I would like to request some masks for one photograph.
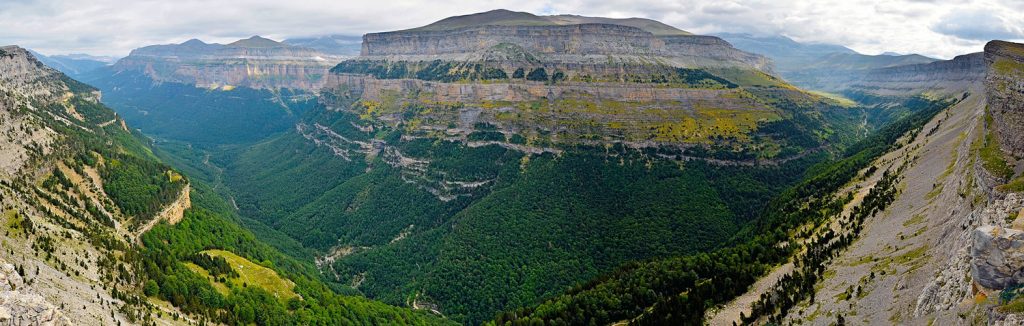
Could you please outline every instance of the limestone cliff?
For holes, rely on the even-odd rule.
[[[324,53],[316,50],[289,45],[255,36],[228,44],[208,44],[195,39],[179,44],[148,46],[132,51],[130,55],[120,60],[110,68],[112,73],[127,71],[142,72],[157,82],[173,82],[196,85],[201,88],[223,88],[244,87],[275,90],[282,88],[316,91],[323,85],[323,77],[331,67],[341,61],[341,56]]]
[[[624,20],[574,16],[543,16],[505,11],[490,12],[450,18],[416,29],[364,35],[362,55],[334,66],[325,86],[323,102],[331,109],[360,115],[367,124],[382,123],[405,128],[407,137],[437,137],[465,141],[491,132],[488,137],[509,147],[529,147],[528,151],[569,144],[603,145],[618,142],[634,147],[673,147],[673,154],[664,154],[669,157],[696,146],[726,146],[740,153],[753,141],[778,145],[771,153],[741,154],[745,163],[753,163],[755,155],[766,160],[790,156],[821,145],[813,140],[797,146],[791,137],[758,132],[762,127],[787,124],[792,109],[829,108],[825,99],[800,91],[771,75],[765,58],[737,50],[718,37],[694,35],[654,21],[639,19]],[[515,145],[510,142],[518,136],[526,139]]]
[[[900,65],[889,67],[851,71],[835,70],[830,73],[820,75],[811,83],[814,89],[838,93],[857,100],[868,101],[883,101],[888,98],[911,96],[924,93],[937,97],[943,97],[961,94],[973,85],[980,84],[986,75],[987,67],[982,52],[958,56],[953,59],[927,63]]]
[[[1007,152],[1019,158],[1024,157],[1024,45],[1000,41],[992,41],[986,45],[984,59],[991,68],[985,81],[987,94],[989,99],[989,108],[993,116],[1001,146]]]
[[[363,39],[362,58],[373,60],[383,57],[400,58],[404,60],[464,60],[476,53],[487,50],[500,44],[514,44],[548,62],[576,62],[587,59],[596,59],[600,62],[637,60],[644,61],[651,60],[681,67],[729,67],[740,66],[769,71],[768,59],[738,50],[718,37],[694,35],[655,21],[642,19],[615,19],[574,16],[537,16],[530,14],[498,10],[477,14],[450,18],[424,27],[400,31],[366,34]]]

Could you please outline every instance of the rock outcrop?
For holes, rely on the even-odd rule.
[[[316,91],[323,85],[323,78],[331,67],[341,61],[343,57],[307,48],[298,47],[255,36],[254,37],[224,45],[220,44],[208,44],[195,39],[179,44],[149,46],[134,50],[129,56],[120,60],[110,68],[115,73],[126,71],[141,72],[157,82],[172,82],[196,85],[201,88],[223,88],[244,87],[275,90],[282,88]]]
[[[992,224],[975,229],[971,251],[972,261],[972,278],[979,285],[987,289],[1003,289],[1011,285],[1024,284],[1024,243],[1024,231],[1000,227]]]
[[[992,117],[992,127],[1004,151],[1018,157],[1024,155],[1024,45],[1000,41],[992,41],[985,46],[984,61],[988,68],[988,72],[984,82],[989,112]],[[1009,286],[1024,284],[1024,230],[1018,229],[1024,221],[1019,214],[1024,203],[1019,194],[1011,193],[1000,199],[995,200],[993,206],[1002,207],[1001,213],[1004,218],[1008,215],[1016,214],[1016,219],[1010,227],[1006,223],[990,224],[978,228],[973,232],[972,261],[972,275],[975,283],[987,290],[1001,290]]]
[[[13,265],[0,260],[0,324],[5,325],[73,325],[68,318],[61,313],[57,308],[38,294],[31,291],[26,285],[24,280]]]
[[[1020,44],[1000,41],[991,41],[985,47],[984,61],[991,67],[985,81],[990,111],[993,116],[1000,144],[1003,150],[1019,158],[1024,156],[1024,44]]]

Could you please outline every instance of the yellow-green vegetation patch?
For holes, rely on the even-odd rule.
[[[780,79],[757,70],[749,69],[727,68],[721,69],[709,69],[708,71],[715,75],[730,81],[738,85],[746,87],[749,86],[774,87],[787,88],[793,89],[794,87]]]
[[[884,274],[892,273],[896,272],[896,266],[905,266],[909,267],[905,272],[912,272],[923,266],[928,260],[927,250],[928,246],[923,244],[922,246],[895,257],[888,257],[878,260],[878,263],[872,267],[871,272],[880,272]]]
[[[808,91],[809,93],[820,96],[827,99],[834,101],[838,105],[845,107],[853,107],[858,106],[856,102],[850,99],[838,94],[830,93],[822,91]]]
[[[816,305],[814,311],[805,318],[805,320],[809,322],[814,320],[818,318],[818,317],[821,313],[821,307],[820,305]]]
[[[718,138],[749,140],[748,134],[756,130],[759,124],[783,119],[779,112],[758,102],[752,95],[741,89],[723,91],[715,91],[718,96],[713,99],[687,101],[630,101],[612,100],[583,97],[566,97],[551,101],[539,100],[518,102],[498,101],[484,101],[472,105],[483,110],[500,122],[527,127],[540,126],[567,128],[578,131],[559,135],[562,140],[581,139],[591,139],[595,136],[594,132],[612,135],[633,141],[653,139],[664,142],[709,143]],[[434,107],[441,105],[446,107],[448,112],[437,112],[427,123],[441,121],[456,115],[460,106],[443,103],[430,103]],[[381,104],[364,101],[365,111],[361,111],[367,117],[379,115]]]
[[[915,237],[920,235],[924,233],[927,229],[927,226],[922,226],[922,227],[918,229],[913,233],[911,237]]]
[[[1024,298],[1017,298],[1008,303],[997,308],[1000,312],[1005,313],[1020,313],[1024,312]]]
[[[913,225],[918,224],[924,221],[924,215],[922,214],[916,214],[902,224],[904,227],[908,227]]]
[[[867,256],[862,256],[862,257],[855,261],[851,262],[849,266],[853,267],[872,262],[878,260],[871,255],[865,255]]]
[[[852,296],[850,292],[851,291],[845,291],[835,295],[834,298],[838,301],[843,301],[847,300]]]
[[[997,59],[992,65],[992,69],[997,73],[1002,75],[1013,74],[1024,74],[1024,64],[1013,60],[1007,59]]]
[[[944,184],[940,183],[936,184],[930,192],[926,194],[926,199],[931,200],[935,198],[940,194],[941,194],[944,188]]]
[[[240,275],[236,278],[228,278],[227,282],[234,286],[240,287],[245,286],[258,286],[262,288],[282,300],[286,300],[298,296],[293,292],[295,284],[289,280],[283,278],[271,269],[252,262],[245,258],[228,251],[222,250],[208,250],[201,252],[212,256],[224,258],[230,265],[233,270]]]
[[[5,223],[4,224],[7,230],[12,236],[16,236],[20,235],[24,232],[26,221],[16,210],[10,209],[4,212]]]
[[[826,280],[830,279],[835,276],[837,272],[836,271],[832,269],[827,269],[823,274],[823,280]]]
[[[1024,176],[1016,178],[1010,182],[1004,185],[999,186],[998,189],[1003,192],[1024,192]]]
[[[205,278],[209,280],[214,288],[223,295],[227,295],[230,294],[230,290],[226,284],[221,282],[216,278],[210,275],[210,274],[206,269],[191,262],[184,262],[185,266],[194,272]]]
[[[166,173],[169,182],[174,183],[182,180],[183,176],[180,174],[172,170],[167,170]]]
[[[980,145],[979,154],[982,160],[983,167],[995,176],[1000,178],[1007,179],[1013,175],[1013,170],[1008,164],[1006,160],[1005,155],[1000,148],[998,140],[994,134],[993,119],[990,113],[986,111],[985,120],[985,124],[988,131]]]

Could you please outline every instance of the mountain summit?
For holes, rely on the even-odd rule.
[[[654,20],[642,18],[615,18],[593,17],[574,15],[562,15],[540,16],[525,12],[518,12],[502,9],[485,12],[446,18],[428,25],[407,30],[405,31],[448,31],[457,29],[481,26],[557,26],[587,24],[604,24],[628,26],[638,28],[658,36],[689,35],[693,34]]]
[[[261,48],[284,47],[291,47],[289,45],[266,38],[257,35],[246,39],[242,39],[228,44],[226,45],[232,47],[255,48]]]

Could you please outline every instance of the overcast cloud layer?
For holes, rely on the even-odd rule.
[[[339,34],[351,35],[416,27],[450,16],[502,8],[539,14],[576,14],[592,16],[652,18],[694,33],[739,32],[765,35],[781,33],[798,41],[839,44],[867,54],[887,52],[917,53],[940,58],[981,51],[984,43],[991,39],[1024,40],[1024,0],[791,0],[703,0],[549,0],[364,1],[356,0],[226,0],[210,1],[188,0],[0,0],[0,44],[16,44],[48,54],[79,53],[124,56],[132,49],[151,44],[177,43],[193,38],[223,43],[257,34],[279,40],[294,37]]]

